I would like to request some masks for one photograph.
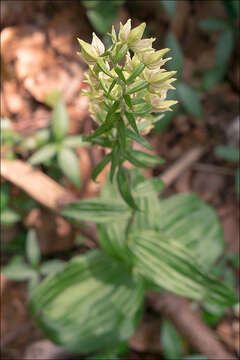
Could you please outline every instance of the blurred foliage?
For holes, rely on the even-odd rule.
[[[15,281],[27,281],[29,294],[33,291],[35,287],[39,284],[43,276],[45,276],[59,272],[63,270],[65,263],[64,261],[56,259],[46,261],[41,264],[41,254],[35,230],[34,229],[30,229],[27,234],[25,242],[25,255],[16,255],[11,258],[7,265],[1,268],[1,272],[9,279]]]
[[[234,162],[239,164],[240,158],[240,148],[228,145],[218,145],[220,146],[216,146],[214,150],[216,156],[223,159],[224,160]],[[240,167],[238,167],[236,171],[235,180],[235,186],[238,197],[240,194]]]

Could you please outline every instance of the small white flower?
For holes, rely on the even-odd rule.
[[[152,43],[157,39],[153,38],[148,38],[150,39],[146,39],[138,40],[130,44],[130,47],[132,51],[137,52],[143,52],[152,51]]]
[[[119,40],[123,42],[124,43],[126,43],[131,30],[131,19],[130,19],[124,24],[126,25],[122,25],[122,23],[120,23]]]
[[[96,52],[97,56],[98,56],[102,55],[105,51],[105,47],[103,43],[97,36],[94,32],[93,35],[92,43],[91,44]]]

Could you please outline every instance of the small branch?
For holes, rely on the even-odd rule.
[[[212,330],[203,323],[199,314],[191,309],[189,302],[185,299],[170,293],[166,292],[160,295],[153,293],[148,293],[148,299],[151,305],[156,311],[160,312],[172,320],[173,323],[179,331],[189,342],[196,350],[205,355],[211,360],[234,360],[237,358],[227,351],[223,345],[219,342],[213,330]]]
[[[223,167],[210,164],[201,163],[197,163],[193,165],[194,170],[198,170],[199,171],[212,173],[222,175],[231,176],[235,176],[235,171],[234,169],[230,169],[226,167]]]
[[[199,160],[206,150],[206,148],[204,147],[199,146],[197,147],[192,149],[185,154],[178,160],[165,171],[160,177],[162,181],[167,185],[165,186],[170,186],[181,174],[183,172],[190,167],[197,161]]]
[[[9,160],[1,159],[1,176],[23,190],[32,198],[46,207],[50,209],[55,212],[58,212],[62,205],[70,202],[76,200],[73,194],[64,188],[49,177],[40,171],[34,168],[30,165],[25,162],[18,160],[13,161]]]

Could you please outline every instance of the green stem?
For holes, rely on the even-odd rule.
[[[136,212],[136,210],[133,210],[129,219],[128,218],[128,222],[125,230],[125,238],[127,239],[132,225],[133,223]]]

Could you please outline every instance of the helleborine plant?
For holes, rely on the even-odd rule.
[[[141,315],[145,291],[149,289],[160,292],[166,290],[202,303],[221,307],[232,306],[237,300],[234,292],[211,275],[215,262],[223,252],[223,238],[218,218],[214,210],[195,195],[189,194],[179,194],[166,199],[158,198],[157,194],[165,185],[157,178],[145,179],[140,170],[136,168],[128,170],[123,166],[125,159],[140,168],[161,163],[161,159],[148,153],[132,149],[132,141],[138,142],[148,149],[152,148],[141,135],[149,132],[154,121],[153,111],[167,111],[176,101],[166,101],[166,93],[172,86],[174,71],[168,72],[161,67],[168,59],[162,59],[167,50],[155,51],[152,47],[153,39],[142,39],[145,23],[131,30],[131,20],[120,26],[119,34],[112,27],[112,45],[108,51],[94,33],[91,45],[79,39],[81,47],[81,56],[90,67],[86,75],[89,88],[84,95],[89,96],[91,114],[99,125],[93,134],[84,137],[84,141],[111,149],[100,163],[94,168],[92,178],[96,179],[101,170],[109,163],[111,164],[109,179],[103,188],[99,197],[81,200],[66,205],[62,211],[62,215],[80,225],[85,221],[91,221],[97,223],[97,232],[100,248],[89,251],[85,254],[74,257],[61,272],[49,276],[33,291],[30,301],[30,309],[35,319],[52,341],[78,353],[93,353],[101,351],[110,351],[127,340],[134,332]]]

